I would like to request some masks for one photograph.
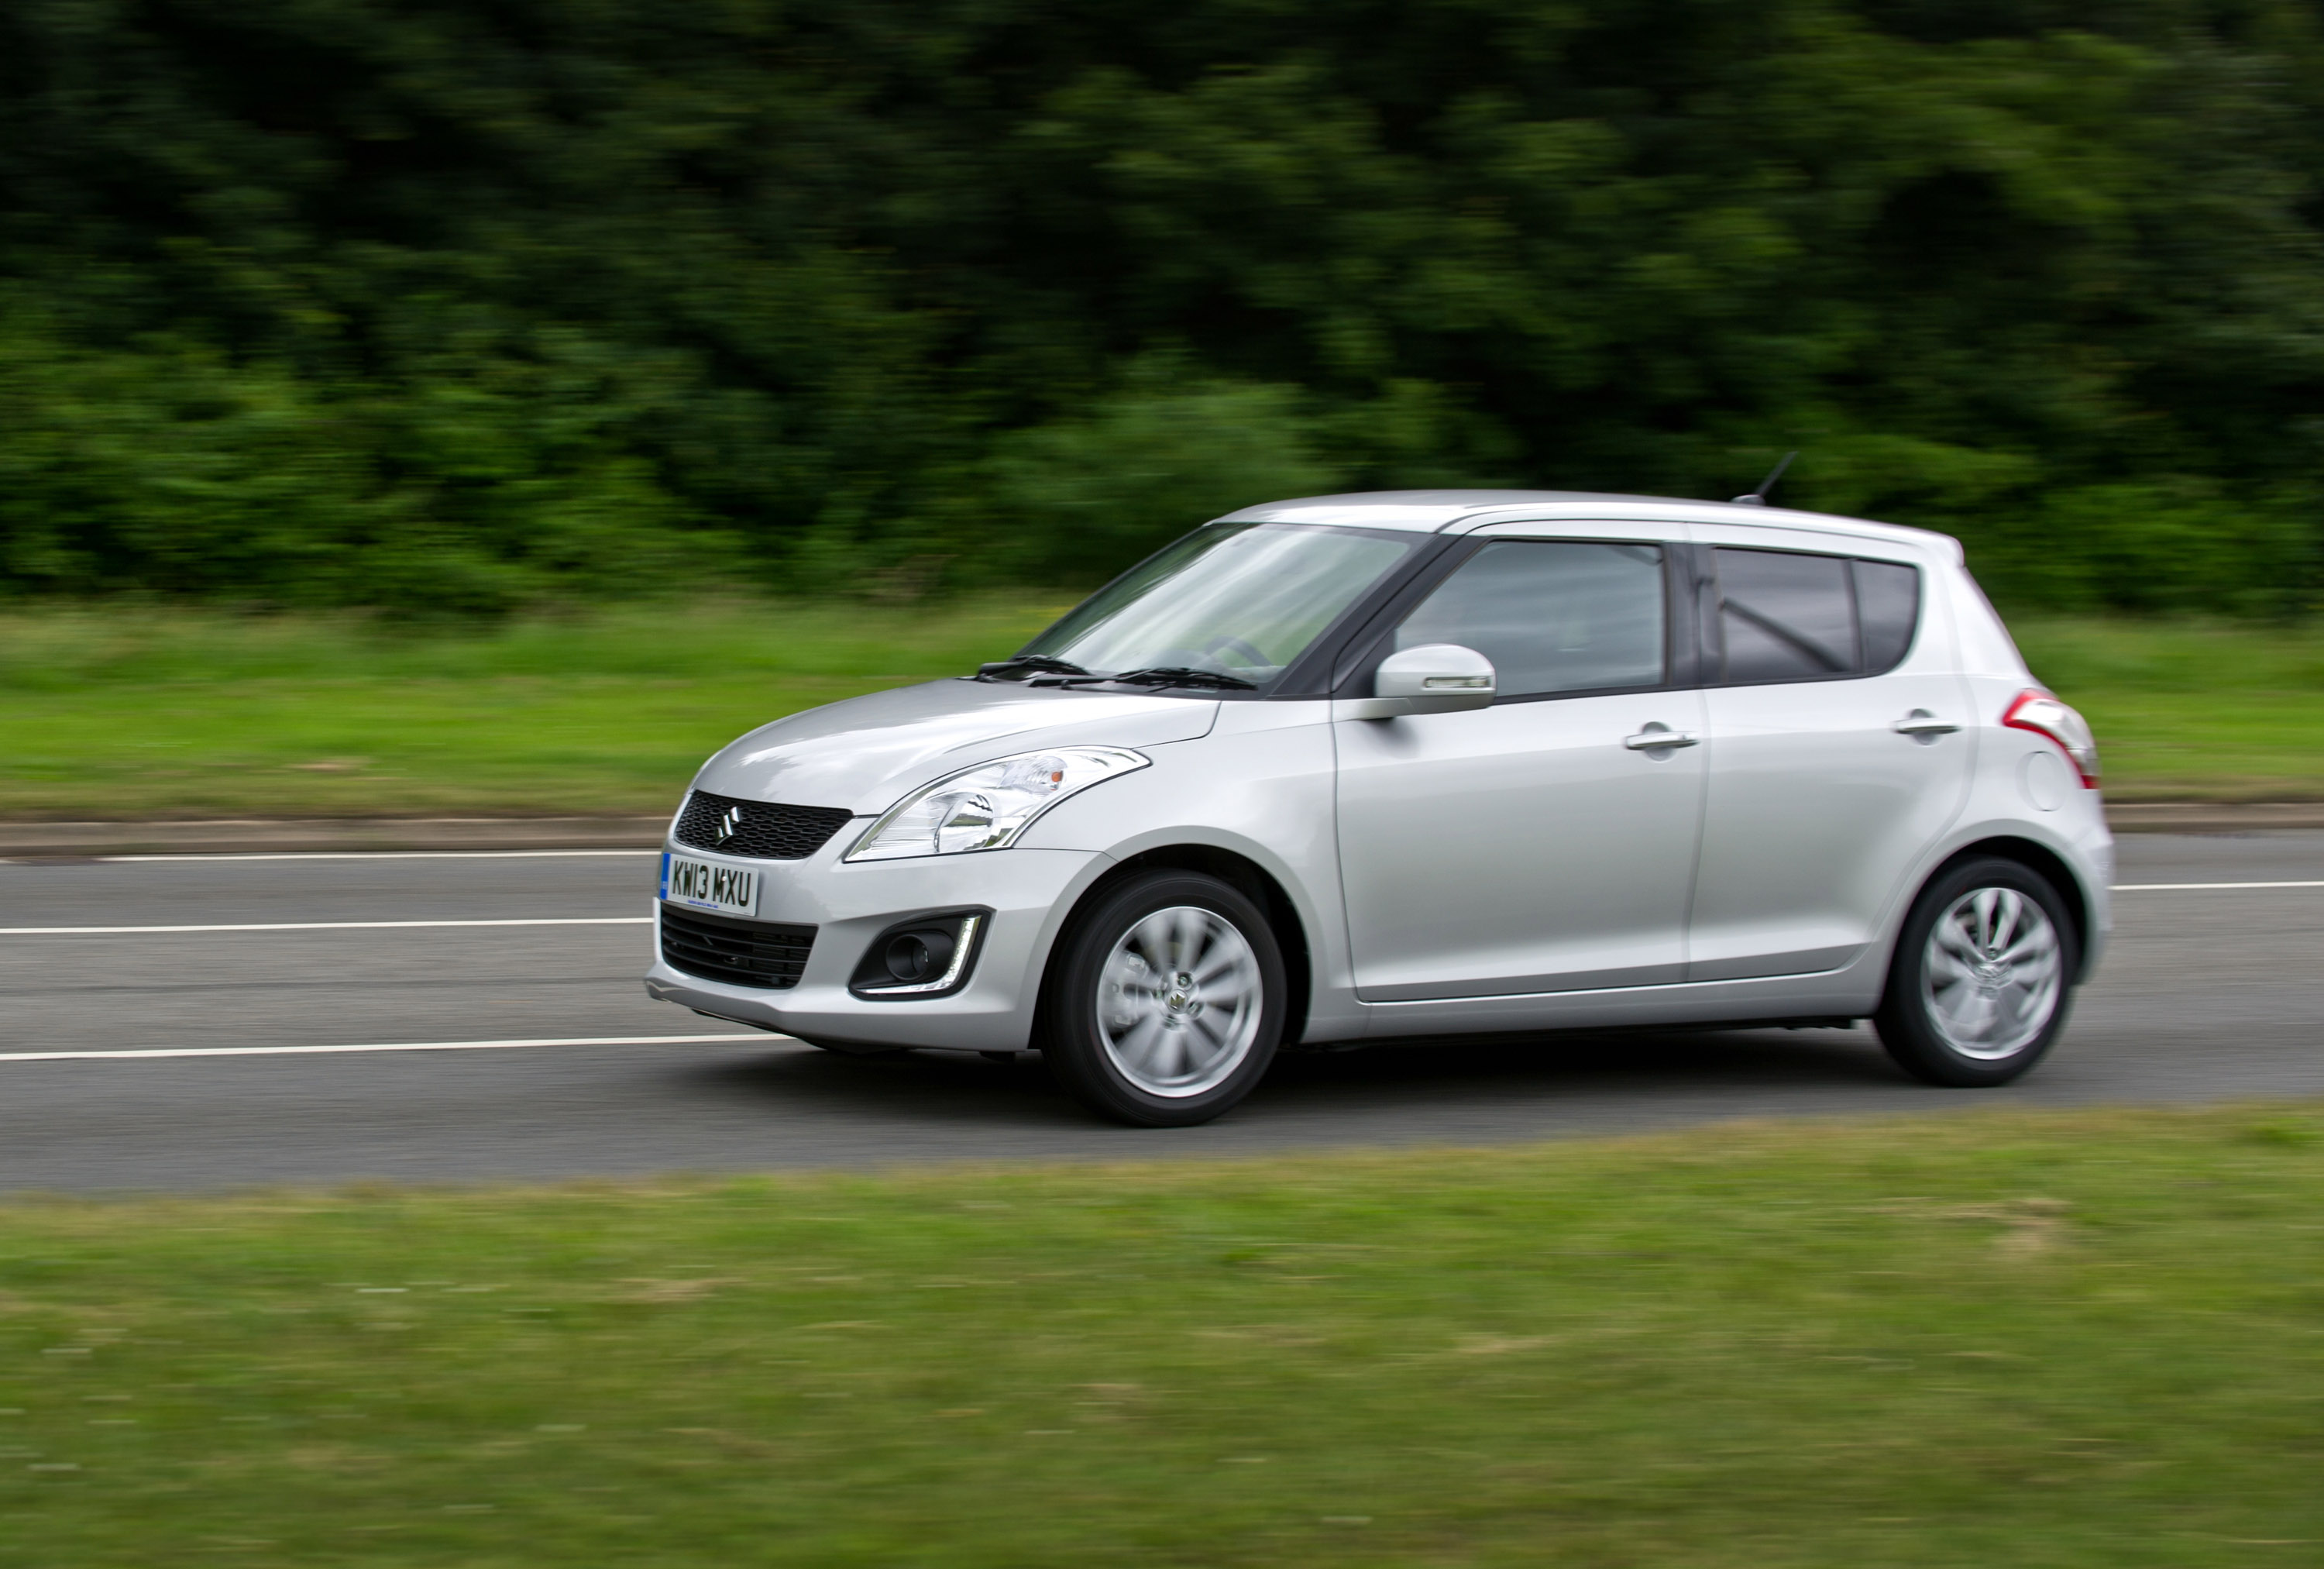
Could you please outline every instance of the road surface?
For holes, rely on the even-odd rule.
[[[171,1191],[370,1178],[452,1183],[695,1171],[1235,1154],[1296,1148],[1497,1141],[1651,1130],[1737,1117],[2324,1094],[2324,832],[2228,836],[2126,835],[2121,842],[2116,939],[2052,1059],[2017,1086],[1993,1092],[1932,1091],[1896,1074],[1864,1029],[1415,1045],[1286,1060],[1243,1108],[1201,1130],[1132,1131],[1093,1122],[1053,1087],[1034,1057],[1002,1065],[955,1053],[845,1059],[689,1015],[641,995],[652,856],[635,853],[124,859],[0,864],[0,1189]],[[362,1050],[453,1042],[467,1049]]]

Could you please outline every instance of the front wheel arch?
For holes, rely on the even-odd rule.
[[[1280,1042],[1289,992],[1278,939],[1264,908],[1240,887],[1205,872],[1149,866],[1112,882],[1093,906],[1076,906],[1045,982],[1039,1039],[1053,1077],[1085,1107],[1111,1120],[1146,1127],[1187,1127],[1209,1121],[1239,1104],[1263,1078]]]
[[[1084,889],[1056,928],[1057,936],[1044,956],[1036,989],[1037,1009],[1031,1032],[1033,1041],[1043,1039],[1055,967],[1060,963],[1064,935],[1078,918],[1130,877],[1152,869],[1201,872],[1235,887],[1261,908],[1280,950],[1287,982],[1287,1007],[1280,1042],[1285,1048],[1296,1045],[1303,1034],[1311,1000],[1313,967],[1307,932],[1292,900],[1277,881],[1259,864],[1231,850],[1198,844],[1182,844],[1154,848],[1120,860]]]

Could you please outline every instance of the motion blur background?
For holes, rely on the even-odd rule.
[[[473,614],[691,588],[899,597],[1021,583],[1085,587],[1201,518],[1257,499],[1337,489],[1480,483],[1731,495],[1799,447],[1784,500],[1956,531],[2005,606],[2285,618],[2313,605],[2324,535],[2324,25],[2301,0],[1441,0],[1426,5],[1252,0],[20,0],[0,11],[0,595],[188,595],[243,608],[358,605]]]
[[[2324,1112],[2318,1107],[2324,839],[2125,835],[2115,948],[2056,1062],[1970,1102],[1904,1084],[1861,1030],[1494,1045],[1301,1057],[1213,1130],[1095,1129],[1021,1065],[936,1052],[872,1060],[731,1035],[641,997],[650,852],[324,856],[481,830],[650,845],[708,752],[788,711],[998,658],[1138,555],[1230,507],[1337,488],[1502,484],[1732,497],[1798,448],[1778,500],[1958,533],[2039,676],[2094,721],[2117,824],[2324,825],[2324,12],[2306,0],[4,0],[0,17],[0,1565],[349,1564],[1215,1565],[2250,1565],[2324,1540]],[[217,849],[247,828],[285,855],[90,862],[113,851]]]

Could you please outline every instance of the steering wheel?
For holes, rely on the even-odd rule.
[[[1271,663],[1264,652],[1242,639],[1227,634],[1212,639],[1204,648],[1204,654],[1212,655],[1225,651],[1248,656],[1247,668],[1267,667]]]

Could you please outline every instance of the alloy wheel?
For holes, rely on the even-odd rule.
[[[2057,1011],[2063,992],[2062,954],[2058,932],[2040,903],[2015,888],[1987,886],[1970,890],[1955,900],[1935,923],[1927,940],[1923,968],[1923,999],[1931,1025],[1948,1045],[1965,1057],[1994,1062],[2014,1056],[2036,1041]]]
[[[1260,966],[1249,941],[1232,922],[1216,911],[1193,905],[1177,905],[1152,911],[1117,939],[1102,963],[1096,1007],[1097,1037],[1112,1066],[1128,1081],[1148,1094],[1176,1099],[1201,1094],[1227,1079],[1248,1057],[1259,1032],[1265,994]]]

